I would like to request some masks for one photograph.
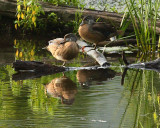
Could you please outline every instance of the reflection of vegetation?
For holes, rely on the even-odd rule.
[[[130,91],[130,95],[128,99],[128,104],[126,107],[125,112],[121,121],[120,127],[125,126],[128,120],[132,120],[133,124],[131,124],[135,127],[154,127],[159,125],[158,122],[158,116],[159,109],[160,108],[156,107],[160,105],[159,102],[158,92],[156,92],[156,89],[154,85],[160,85],[156,83],[158,81],[155,81],[158,74],[152,71],[145,71],[139,70],[141,71],[135,70],[136,71],[132,70],[128,71],[128,76],[126,76],[125,81],[125,85],[124,83],[125,88],[129,89]]]
[[[42,56],[43,55],[44,55],[44,53],[48,53],[48,57],[49,57],[49,53],[45,50],[42,50],[42,48],[44,45],[43,46],[43,41],[38,42],[31,40],[25,41],[27,40],[15,40],[14,43],[14,47],[16,48],[15,59],[20,60],[26,60],[24,61],[31,60],[29,61],[34,60],[39,60]],[[39,51],[43,51],[43,53],[42,52]]]
[[[1,95],[0,103],[1,119],[6,115],[7,115],[11,117],[13,116],[9,114],[12,113],[14,117],[14,113],[16,113],[15,106],[19,107],[17,105],[26,106],[23,108],[30,107],[30,111],[34,111],[34,112],[41,113],[46,112],[51,115],[54,115],[55,110],[57,109],[57,105],[59,105],[59,99],[58,99],[51,97],[47,97],[45,92],[45,88],[43,84],[49,83],[53,78],[59,77],[63,75],[62,73],[57,74],[55,75],[45,76],[41,78],[32,80],[28,80],[18,81],[16,82],[11,80],[14,71],[12,67],[8,65],[9,66],[4,67],[0,69],[1,73],[2,74],[6,74],[1,76],[0,77],[1,82],[0,91],[0,97]],[[71,73],[66,73],[66,75],[70,75],[72,80],[77,80],[74,77],[76,73],[77,72],[69,72]],[[18,100],[22,100],[20,105]],[[10,109],[8,110],[10,111],[4,111],[4,107],[6,110]],[[11,99],[4,99],[10,97]],[[28,110],[27,108],[27,112],[29,113]],[[4,118],[8,118],[10,117],[6,117]],[[9,78],[11,78],[10,79],[6,79]],[[5,83],[8,82],[7,84]],[[9,97],[7,96],[10,95]],[[16,108],[19,109],[21,108]]]

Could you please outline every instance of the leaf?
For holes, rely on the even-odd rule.
[[[16,38],[14,41],[14,45],[16,45]]]
[[[17,24],[15,24],[15,28],[17,31]]]
[[[32,18],[32,22],[35,23],[36,19],[36,17],[34,15]]]
[[[27,13],[29,13],[29,7],[27,7]]]
[[[30,55],[31,53],[31,56],[34,56],[34,50],[32,48]]]
[[[24,19],[24,15],[25,14],[21,13],[21,18]]]
[[[18,49],[17,48],[16,55],[17,58],[19,53]]]
[[[35,15],[36,12],[34,11],[32,11],[32,15]]]
[[[20,16],[19,12],[17,16],[18,20],[19,22]]]
[[[23,55],[21,51],[19,54],[20,59],[21,57],[22,59],[22,55]]]
[[[21,6],[19,4],[17,7],[18,11],[22,10],[21,9]]]

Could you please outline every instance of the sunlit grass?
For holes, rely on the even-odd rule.
[[[128,0],[130,1],[125,0],[129,15],[133,26],[137,41],[137,46],[143,54],[150,54],[154,59],[156,48],[156,25],[160,3],[159,0],[155,0],[154,2],[150,0]]]

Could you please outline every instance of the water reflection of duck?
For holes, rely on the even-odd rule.
[[[70,33],[68,35],[67,33],[64,37],[64,39],[62,38],[57,38],[53,40],[49,41],[49,45],[46,48],[47,50],[51,52],[54,57],[58,60],[64,61],[63,66],[65,65],[65,62],[71,60],[77,56],[79,51],[79,48],[76,42],[77,40],[77,38],[74,34]]]
[[[63,76],[63,77],[53,79],[50,83],[45,86],[46,92],[52,96],[55,97],[60,97],[63,104],[67,104],[69,105],[73,104],[75,96],[75,95],[77,92],[77,87],[75,83],[70,79],[67,77]]]
[[[87,16],[83,18],[82,22],[79,27],[78,31],[80,36],[83,40],[88,41],[90,43],[94,43],[96,48],[96,45],[100,42],[104,41],[110,38],[111,36],[119,34],[122,34],[122,31],[117,31],[112,27],[109,25],[108,25],[104,22],[95,22],[92,16]]]
[[[103,69],[91,70],[87,70],[83,69],[85,70],[80,70],[78,71],[76,76],[78,80],[78,81],[82,87],[87,87],[92,84],[90,83],[93,81],[104,81],[108,79],[113,78],[116,74],[117,73],[113,70],[109,69]]]

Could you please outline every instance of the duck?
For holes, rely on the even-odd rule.
[[[49,94],[51,97],[60,98],[62,103],[62,104],[66,104],[69,105],[73,104],[73,103],[75,99],[75,95],[77,94],[77,88],[76,83],[75,83],[69,78],[65,76],[61,76],[63,77],[57,77],[52,80],[51,81],[51,82],[45,85],[45,94]]]
[[[65,66],[66,61],[68,61],[72,60],[72,59],[77,57],[79,52],[79,47],[77,43],[76,44],[77,39],[76,35],[72,33],[68,33],[70,34],[67,34],[63,37],[65,38],[57,38],[53,40],[51,40],[50,39],[49,44],[46,48],[53,56],[54,57],[58,60],[64,61],[63,62],[62,66]]]
[[[93,43],[95,45],[95,49],[97,44],[98,45],[99,42],[101,42],[105,41],[111,37],[112,35],[120,33],[121,35],[121,30],[117,31],[112,27],[109,25],[108,25],[104,22],[95,22],[93,17],[91,16],[85,16],[82,20],[81,24],[79,25],[78,32],[81,38],[86,41],[90,43]]]

